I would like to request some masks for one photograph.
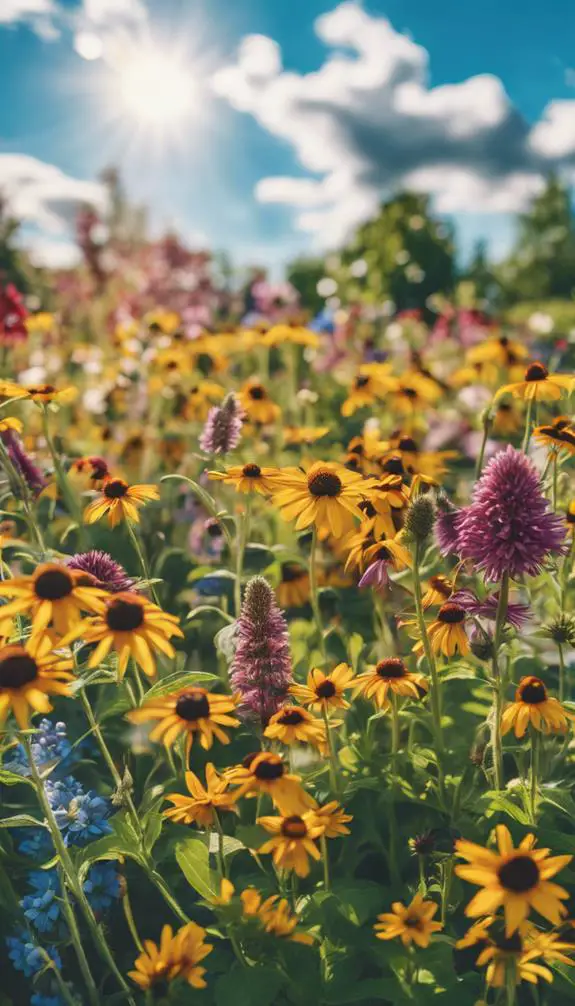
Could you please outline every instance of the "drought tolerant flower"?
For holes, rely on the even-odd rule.
[[[217,812],[234,809],[234,797],[229,790],[228,778],[220,775],[212,763],[207,763],[205,772],[206,782],[205,788],[196,775],[192,771],[185,772],[185,780],[189,795],[174,793],[166,794],[164,798],[174,805],[163,812],[163,816],[177,823],[190,824],[194,822],[204,828],[212,828]]]
[[[0,622],[11,619],[16,615],[28,614],[32,623],[32,636],[36,637],[42,634],[51,623],[57,635],[62,636],[76,625],[80,620],[83,612],[97,611],[96,602],[105,596],[105,592],[93,585],[83,584],[81,575],[63,564],[53,563],[41,563],[31,575],[15,577],[0,584],[0,597],[7,597],[12,599],[0,608]]]
[[[307,709],[293,705],[286,705],[271,717],[263,735],[273,740],[278,740],[287,745],[299,743],[309,744],[323,751],[327,742],[325,723],[311,714]]]
[[[205,968],[200,966],[201,962],[214,948],[205,942],[206,930],[191,921],[174,933],[169,925],[163,926],[159,946],[149,939],[144,942],[145,949],[134,962],[134,970],[127,973],[142,991],[153,989],[155,985],[169,983],[180,977],[194,988],[206,988],[206,983],[204,979]]]
[[[228,394],[221,404],[210,409],[205,425],[199,440],[200,449],[209,455],[227,454],[236,448],[240,442],[244,412],[238,400],[234,394]]]
[[[25,645],[7,645],[0,647],[0,726],[3,725],[11,708],[21,730],[27,729],[30,724],[30,716],[38,712],[45,713],[51,711],[52,707],[48,695],[70,695],[70,682],[75,678],[71,672],[72,661],[52,652],[52,646],[48,637],[27,640]]]
[[[261,467],[257,464],[251,462],[240,466],[232,466],[223,472],[211,471],[207,473],[211,480],[220,481],[235,488],[237,492],[244,493],[256,492],[267,497],[272,491],[275,478],[279,470],[271,467]]]
[[[262,425],[273,424],[281,415],[281,408],[270,398],[266,389],[257,378],[251,378],[242,387],[239,395],[241,404],[249,420],[254,423]]]
[[[259,817],[256,822],[274,836],[258,849],[260,854],[272,853],[274,865],[279,869],[292,870],[300,877],[306,877],[310,870],[309,857],[316,860],[321,859],[321,854],[314,840],[320,836],[324,829],[315,819],[313,809],[300,815],[276,816]]]
[[[405,663],[400,657],[389,657],[380,661],[366,672],[358,676],[355,682],[354,696],[361,695],[367,699],[373,700],[379,709],[388,709],[390,705],[389,693],[393,691],[394,695],[407,696],[417,699],[428,690],[428,683],[424,675],[417,672],[410,672]]]
[[[565,534],[564,526],[560,517],[552,513],[549,503],[543,493],[538,473],[530,460],[520,451],[509,445],[506,450],[500,452],[488,463],[474,489],[471,504],[460,512],[456,520],[457,542],[456,551],[461,557],[472,561],[476,570],[483,572],[487,581],[500,581],[506,573],[514,580],[526,575],[535,576],[540,572],[547,555],[562,551]]]
[[[176,651],[169,640],[173,635],[183,639],[183,631],[179,628],[177,617],[166,612],[143,596],[132,592],[120,592],[104,600],[97,615],[84,621],[65,637],[63,642],[67,644],[80,637],[87,643],[98,643],[87,663],[90,668],[99,666],[113,648],[119,655],[118,672],[121,678],[124,676],[130,655],[150,679],[156,675],[155,653],[161,653],[172,659]]]
[[[83,553],[77,553],[67,560],[68,568],[79,571],[92,578],[94,586],[111,593],[130,591],[134,590],[134,580],[128,576],[122,565],[115,560],[106,552],[99,550],[91,550]]]
[[[321,532],[328,532],[338,539],[353,529],[353,516],[362,519],[359,503],[368,496],[375,483],[373,479],[364,479],[362,475],[350,471],[338,463],[321,461],[313,463],[307,472],[294,468],[281,469],[275,478],[272,493],[273,503],[279,508],[283,518],[288,521],[295,520],[296,531],[313,525]]]
[[[158,721],[149,735],[152,741],[161,742],[167,747],[171,747],[181,735],[186,736],[186,751],[188,755],[196,733],[199,738],[201,746],[206,750],[211,749],[214,737],[221,743],[226,744],[231,741],[224,728],[239,726],[239,720],[231,714],[236,710],[236,700],[230,696],[208,692],[202,688],[192,687],[171,694],[148,700],[138,709],[128,714],[128,719],[135,724]]]
[[[438,904],[431,901],[425,901],[419,891],[407,907],[400,902],[393,902],[392,911],[378,915],[378,922],[373,926],[378,939],[389,940],[399,937],[406,948],[410,947],[413,941],[419,948],[426,948],[429,944],[433,933],[439,931],[443,928],[442,924],[432,920],[438,909]]]
[[[458,653],[463,656],[470,652],[469,640],[465,628],[467,612],[462,605],[449,600],[441,606],[434,621],[428,626],[428,637],[434,654],[438,655],[442,654],[447,657],[451,657]],[[414,651],[419,654],[424,651],[421,641],[414,646]]]
[[[569,375],[557,374],[550,374],[545,366],[537,361],[530,364],[525,371],[523,380],[503,386],[496,392],[496,399],[505,394],[510,393],[513,397],[529,401],[550,401],[559,400],[565,393],[569,394],[575,385],[575,378]]]
[[[287,623],[276,602],[272,589],[263,577],[254,577],[247,584],[240,614],[236,624],[234,640],[235,649],[230,671],[230,682],[240,701],[240,712],[246,719],[257,719],[265,726],[271,717],[284,704],[292,680],[291,661]]]
[[[359,588],[370,586],[377,590],[383,590],[389,585],[390,581],[389,575],[390,571],[397,572],[412,565],[412,559],[410,554],[402,543],[396,539],[384,539],[369,546],[364,551],[363,560],[367,567],[359,582]]]
[[[313,819],[315,824],[322,829],[321,834],[327,838],[334,839],[351,833],[346,825],[353,819],[352,815],[347,814],[337,801],[335,800],[321,806],[317,805],[313,807]]]
[[[84,511],[84,521],[90,524],[96,522],[107,514],[109,525],[113,528],[124,520],[134,523],[139,523],[139,516],[138,509],[150,501],[159,500],[160,496],[158,488],[154,485],[145,484],[131,486],[122,479],[109,477],[104,481],[101,495],[89,504]]]
[[[515,694],[515,701],[506,707],[501,722],[501,731],[503,735],[513,728],[516,737],[523,737],[528,726],[545,733],[565,733],[569,725],[569,720],[575,720],[575,715],[564,708],[558,700],[549,696],[544,682],[534,676],[526,676],[521,679]]]
[[[437,605],[441,605],[450,599],[455,589],[455,584],[454,580],[442,574],[438,574],[430,577],[425,585],[425,592],[422,598],[422,604],[424,609]]]
[[[300,777],[291,773],[280,755],[274,752],[262,751],[246,756],[240,765],[229,769],[226,774],[231,785],[238,786],[232,793],[235,800],[243,796],[250,797],[266,794],[270,796],[275,806],[284,814],[302,813],[316,803],[303,789]]]
[[[370,364],[362,365],[354,379],[346,399],[341,407],[341,412],[344,417],[348,417],[354,414],[360,408],[373,405],[378,398],[384,398],[390,391],[398,389],[398,380],[390,375],[390,364]]]
[[[292,941],[309,945],[314,943],[313,937],[309,934],[301,932],[296,929],[299,922],[298,916],[292,913],[285,898],[280,899],[278,895],[273,895],[262,901],[262,894],[254,888],[250,887],[241,892],[240,897],[244,916],[249,919],[254,918],[260,922],[266,932],[278,937],[286,938]]]
[[[345,663],[340,663],[330,672],[326,673],[318,668],[313,668],[308,674],[306,684],[293,684],[290,688],[290,692],[302,706],[316,707],[328,713],[333,709],[344,709],[349,707],[349,703],[344,696],[345,691],[353,687],[354,681],[354,671]]]
[[[508,827],[499,824],[496,830],[498,851],[487,849],[463,839],[456,841],[455,848],[458,855],[470,864],[456,866],[455,871],[459,877],[482,888],[466,907],[466,914],[471,917],[479,917],[493,912],[503,905],[505,917],[505,936],[511,936],[528,916],[532,908],[556,926],[568,910],[560,903],[569,897],[568,892],[550,880],[561,870],[572,861],[572,855],[549,856],[549,849],[535,849],[536,838],[531,834],[526,836],[515,850]]]
[[[570,419],[561,415],[549,423],[535,427],[533,431],[533,437],[539,443],[547,447],[556,454],[563,450],[571,456],[575,455],[575,429]]]
[[[278,601],[282,609],[302,607],[310,600],[310,580],[308,571],[297,562],[283,562],[280,569],[280,581],[276,589]]]

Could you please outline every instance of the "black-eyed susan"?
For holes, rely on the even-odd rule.
[[[250,493],[254,492],[264,495],[269,495],[273,490],[275,483],[275,478],[280,474],[278,469],[270,467],[260,467],[257,463],[249,462],[243,465],[228,467],[224,472],[208,471],[208,476],[211,480],[220,481],[224,484],[233,486],[240,493]]]
[[[416,440],[411,434],[401,431],[390,438],[387,450],[382,453],[381,462],[383,466],[388,458],[401,458],[404,470],[411,475],[424,475],[435,481],[447,471],[446,462],[457,457],[457,452],[449,450],[441,451],[423,451]]]
[[[77,476],[86,480],[87,487],[92,488],[100,488],[102,483],[110,475],[107,461],[101,457],[92,455],[76,459],[70,466],[70,473],[72,477]]]
[[[283,562],[280,568],[280,581],[276,589],[278,601],[282,608],[295,608],[304,606],[309,600],[311,591],[309,574],[306,568],[295,562]]]
[[[549,423],[535,427],[533,431],[533,437],[539,443],[547,447],[556,454],[562,451],[564,451],[571,456],[575,455],[575,428],[568,417],[560,416]]]
[[[205,787],[193,772],[189,771],[185,772],[185,780],[189,795],[174,793],[166,794],[165,799],[174,805],[163,812],[163,816],[177,823],[182,823],[188,825],[195,822],[203,828],[212,828],[218,812],[233,810],[235,805],[234,797],[229,789],[228,779],[219,773],[212,763],[208,763],[205,770],[206,782]]]
[[[31,715],[50,712],[52,708],[48,695],[71,695],[70,684],[74,679],[72,672],[72,661],[52,652],[52,645],[47,635],[39,639],[30,639],[25,644],[4,645],[0,646],[0,726],[4,725],[8,712],[12,710],[20,729],[28,729]]]
[[[236,800],[243,796],[254,797],[264,793],[270,796],[275,806],[284,814],[302,813],[313,806],[315,801],[303,788],[300,777],[291,773],[280,755],[274,752],[262,751],[247,756],[240,765],[233,767],[227,771],[226,776],[230,784],[236,787],[233,791],[233,799]]]
[[[397,411],[406,416],[410,417],[427,410],[436,404],[442,393],[441,387],[434,380],[415,372],[404,374],[398,382],[397,387],[389,396],[389,400]]]
[[[349,707],[349,703],[345,698],[345,692],[354,686],[354,671],[345,663],[340,663],[331,671],[327,673],[318,668],[311,669],[307,676],[306,684],[292,684],[289,691],[302,706],[315,707],[327,713],[334,709],[344,709]]]
[[[390,704],[389,693],[401,696],[407,696],[417,699],[429,689],[426,677],[418,672],[411,672],[400,657],[389,657],[383,659],[364,673],[358,676],[355,682],[354,696],[360,695],[367,699],[371,700],[381,709],[388,709]]]
[[[287,446],[296,446],[303,445],[310,446],[318,440],[322,438],[330,432],[330,426],[315,427],[309,426],[295,427],[291,426],[289,427],[284,427],[284,441]]]
[[[391,367],[387,364],[363,364],[354,379],[348,395],[341,408],[342,415],[348,417],[354,414],[358,409],[372,405],[378,399],[384,398],[391,390],[395,390],[398,386],[398,380],[391,376]]]
[[[144,940],[144,949],[134,963],[134,970],[128,972],[128,976],[137,984],[142,991],[154,990],[158,986],[164,987],[176,979],[183,979],[194,988],[202,989],[206,987],[206,982],[203,977],[206,969],[200,963],[213,949],[212,945],[205,942],[206,930],[193,922],[189,922],[174,934],[170,925],[163,926],[159,946],[150,940]]]
[[[58,563],[43,563],[37,566],[33,574],[14,578],[0,583],[0,597],[10,598],[9,602],[0,608],[0,624],[18,615],[28,615],[31,620],[33,637],[40,635],[51,625],[58,635],[63,636],[81,621],[82,612],[95,612],[106,596],[106,592],[85,582],[80,572]]]
[[[455,841],[455,851],[470,865],[458,865],[455,869],[456,874],[463,879],[482,888],[466,906],[466,915],[473,918],[493,913],[502,906],[504,911],[506,936],[510,936],[517,930],[533,909],[556,926],[568,912],[562,902],[569,897],[568,892],[550,880],[572,860],[572,855],[549,856],[549,849],[535,849],[536,837],[529,833],[515,850],[509,830],[505,825],[497,825],[496,832],[498,851],[487,849],[463,839]]]
[[[386,537],[393,537],[397,530],[396,522],[398,513],[406,509],[409,503],[409,494],[401,475],[386,474],[378,480],[376,485],[370,493],[369,500],[375,511],[375,534],[380,537],[384,533]],[[385,530],[378,523],[378,517],[386,520]]]
[[[565,522],[567,527],[567,531],[573,538],[575,535],[575,498],[569,504],[565,513]]]
[[[22,421],[16,417],[6,416],[0,419],[0,433],[11,431],[18,434],[22,433],[23,427]]]
[[[262,425],[269,425],[277,421],[281,414],[281,407],[270,398],[264,385],[256,378],[252,378],[243,385],[239,393],[240,402],[249,420],[254,423]]]
[[[443,928],[442,924],[433,920],[439,906],[434,902],[424,900],[419,891],[407,907],[400,902],[392,902],[392,911],[378,915],[378,921],[374,927],[377,939],[386,940],[400,938],[405,948],[409,948],[413,942],[420,948],[428,947],[433,933],[439,931]]]
[[[360,502],[359,507],[363,516],[362,524],[364,527],[359,529],[367,532],[368,528],[372,535],[372,542],[387,537],[394,537],[398,529],[395,525],[391,508],[383,506],[380,513],[375,507],[371,500],[367,499]]]
[[[188,755],[196,733],[202,746],[206,751],[211,748],[215,737],[220,743],[227,744],[231,741],[225,729],[239,727],[239,721],[233,714],[236,707],[236,700],[231,696],[208,692],[204,688],[194,687],[153,698],[128,714],[128,719],[135,724],[157,721],[150,734],[150,740],[161,743],[170,748],[182,734],[186,739],[186,750]]]
[[[422,598],[422,604],[425,609],[438,605],[442,605],[454,594],[455,586],[454,580],[442,574],[438,574],[430,577],[425,585],[425,591]]]
[[[97,614],[78,625],[65,637],[66,644],[80,637],[87,643],[97,644],[88,661],[88,667],[97,667],[113,649],[118,655],[118,671],[120,678],[124,676],[130,656],[139,665],[148,677],[154,677],[156,673],[155,653],[160,652],[171,659],[176,654],[169,640],[174,636],[182,638],[183,633],[179,626],[177,617],[164,611],[158,606],[140,594],[127,591],[117,593],[99,601]]]
[[[491,987],[504,988],[513,974],[517,986],[524,980],[535,985],[540,977],[552,982],[553,976],[548,967],[532,963],[540,957],[545,963],[559,962],[573,967],[573,962],[564,951],[573,952],[573,946],[565,941],[555,932],[545,933],[539,930],[530,922],[524,921],[512,935],[506,937],[503,925],[503,920],[496,916],[488,916],[475,922],[455,945],[456,949],[476,948],[475,968],[486,966],[486,982]]]
[[[541,362],[535,361],[529,365],[525,371],[523,380],[505,385],[496,392],[496,399],[505,394],[510,394],[516,398],[528,401],[552,401],[559,400],[563,395],[572,391],[575,386],[575,377],[563,374],[551,374]]]
[[[480,363],[494,363],[501,367],[506,367],[519,361],[527,359],[529,352],[525,345],[504,335],[487,340],[476,346],[471,347],[466,353],[466,361],[472,365]]]
[[[278,740],[287,745],[299,743],[309,744],[321,750],[325,750],[327,741],[324,721],[315,717],[305,708],[293,705],[286,705],[276,713],[272,715],[264,732],[264,736],[272,740]]]
[[[266,332],[262,334],[260,340],[261,344],[268,347],[279,346],[285,343],[304,346],[311,348],[319,348],[321,341],[319,334],[308,328],[299,320],[294,320],[287,322],[279,322],[271,326]]]
[[[77,399],[78,391],[77,387],[69,387],[59,390],[55,387],[49,384],[41,384],[32,386],[24,386],[24,390],[25,396],[40,405],[45,405],[53,403],[60,405],[64,405],[69,404]]]
[[[124,520],[134,523],[139,523],[139,517],[138,508],[151,501],[158,500],[160,496],[157,486],[148,484],[130,485],[122,479],[109,477],[104,480],[101,494],[87,506],[84,512],[84,521],[90,524],[96,522],[107,515],[110,526],[114,527]]]
[[[515,701],[509,705],[504,711],[501,722],[501,731],[504,735],[513,728],[516,737],[520,738],[524,735],[529,725],[536,730],[546,733],[566,733],[570,720],[575,721],[575,715],[564,708],[556,698],[550,697],[543,681],[535,676],[526,676],[521,679],[515,694]]]
[[[367,496],[374,483],[336,463],[319,461],[311,465],[307,472],[294,468],[281,469],[274,481],[271,497],[285,520],[295,520],[296,530],[301,530],[313,524],[318,530],[327,532],[338,539],[353,529],[353,516],[361,518],[362,514],[358,506],[359,502]]]
[[[502,437],[510,437],[517,433],[522,429],[523,423],[522,417],[518,409],[511,402],[498,402],[493,414],[492,427],[493,433]]]
[[[279,869],[292,870],[300,877],[307,877],[310,870],[309,857],[315,860],[321,860],[321,854],[314,840],[322,834],[322,826],[316,823],[314,812],[310,810],[300,815],[258,817],[257,822],[273,836],[258,849],[259,854],[272,853],[274,865]]]
[[[428,626],[428,635],[433,652],[437,655],[442,654],[447,657],[451,657],[458,653],[463,656],[470,652],[470,645],[465,626],[467,614],[466,609],[456,602],[448,601],[441,606],[434,621]],[[422,644],[418,643],[414,650],[422,653]]]
[[[332,839],[351,834],[347,824],[353,820],[353,815],[347,814],[337,801],[333,800],[321,806],[315,806],[312,811],[314,824],[321,828],[321,835],[327,838]]]
[[[401,532],[394,538],[386,538],[367,547],[363,555],[366,568],[359,582],[359,587],[370,586],[377,590],[385,589],[389,584],[389,572],[397,572],[412,566],[412,555],[402,543],[400,538]]]
[[[212,405],[225,397],[225,389],[220,385],[212,381],[198,381],[191,386],[187,392],[182,411],[184,418],[190,421],[205,421]]]
[[[251,887],[241,892],[240,896],[244,917],[248,919],[257,919],[261,924],[266,932],[281,938],[286,938],[293,942],[297,942],[309,945],[314,943],[313,937],[309,934],[298,930],[299,919],[297,915],[293,914],[286,899],[273,895],[264,900],[259,891]]]

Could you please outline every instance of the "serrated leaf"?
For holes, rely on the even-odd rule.
[[[0,819],[0,828],[33,827],[40,827],[47,828],[46,824],[28,814],[20,814],[7,818]]]
[[[145,699],[146,702],[150,699],[174,692],[190,686],[197,685],[204,686],[218,680],[217,675],[206,672],[193,671],[185,673],[175,672],[159,680],[146,692]]]
[[[176,860],[191,887],[204,899],[211,901],[219,894],[219,885],[217,879],[209,869],[209,851],[204,842],[196,838],[191,838],[176,845]]]

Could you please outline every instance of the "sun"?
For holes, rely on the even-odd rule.
[[[158,127],[163,129],[183,124],[193,111],[197,98],[197,86],[192,71],[183,61],[175,59],[173,54],[151,46],[147,46],[130,54],[115,66],[115,90],[121,113],[143,127]]]

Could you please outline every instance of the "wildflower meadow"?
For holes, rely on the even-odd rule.
[[[248,306],[202,287],[204,260],[167,241],[103,282],[96,247],[85,239],[85,265],[60,275],[47,301],[5,283],[0,298],[0,570],[1,858],[2,1006],[201,1004],[219,1006],[392,1006],[553,1006],[575,1001],[575,744],[575,623],[573,357],[570,340],[472,309],[376,311],[349,301],[316,313],[290,287],[257,281]],[[196,287],[174,285],[175,269],[196,275]]]

